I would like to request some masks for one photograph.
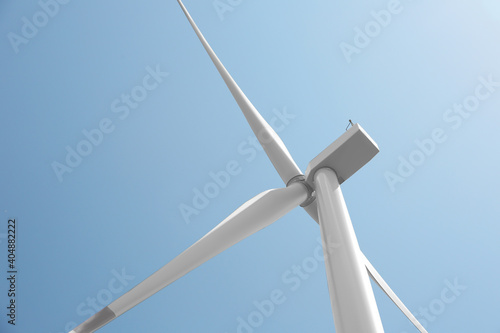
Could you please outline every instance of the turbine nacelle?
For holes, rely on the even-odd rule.
[[[354,125],[312,160],[308,165],[305,174],[305,181],[313,187],[314,179],[314,175],[319,169],[327,167],[334,170],[338,178],[339,184],[341,184],[355,173],[375,156],[379,152],[379,148],[375,142],[358,123]]]

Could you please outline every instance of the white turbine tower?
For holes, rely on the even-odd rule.
[[[282,141],[251,103],[232,78],[209,45],[182,3],[178,0],[179,4],[204,47],[228,87],[270,160],[286,185],[285,188],[268,190],[254,197],[241,206],[201,239],[146,279],[70,332],[75,333],[89,333],[95,331],[224,250],[274,222],[299,205],[303,207],[320,226],[328,284],[336,332],[341,333],[381,333],[383,328],[369,278],[373,279],[417,328],[422,333],[426,331],[381,277],[360,250],[341,190],[340,185],[376,155],[380,149],[359,124],[355,124],[310,162],[304,176],[296,164]]]

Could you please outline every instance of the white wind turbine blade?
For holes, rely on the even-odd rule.
[[[127,311],[200,265],[243,239],[271,224],[302,203],[308,198],[308,189],[302,184],[294,183],[285,188],[268,190],[256,196],[244,204],[202,238],[167,264],[126,293],[69,333],[88,333],[93,332]]]
[[[264,150],[283,181],[286,185],[295,176],[302,175],[301,171],[293,159],[279,136],[265,120],[256,109],[239,87],[221,62],[206,40],[187,10],[181,0],[177,0],[195,32],[229,89],[239,106]],[[303,209],[317,222],[319,221],[317,210],[317,202],[313,201]]]
[[[414,316],[408,309],[395,293],[380,275],[370,262],[368,260],[364,254],[361,254],[365,262],[365,265],[370,276],[385,293],[403,313],[413,324],[421,333],[428,333],[422,325]]]
[[[264,119],[249,100],[236,83],[219,59],[208,43],[192,18],[183,4],[181,0],[178,0],[178,2],[206,51],[210,57],[246,118],[256,136],[272,163],[286,185],[294,177],[303,174],[294,161],[281,139],[268,123]]]

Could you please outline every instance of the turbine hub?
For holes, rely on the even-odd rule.
[[[316,199],[315,192],[315,191],[311,184],[306,181],[306,179],[305,175],[300,174],[300,175],[295,176],[288,181],[286,185],[287,187],[292,184],[295,183],[300,183],[304,185],[308,191],[308,198],[299,206],[304,207],[305,207],[309,205]]]

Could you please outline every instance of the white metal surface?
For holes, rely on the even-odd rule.
[[[420,323],[404,304],[390,287],[364,255],[365,254],[361,254],[365,263],[367,270],[371,277],[384,292],[394,303],[413,324],[421,333],[428,333],[421,323]]]
[[[330,296],[336,331],[338,333],[382,333],[383,329],[375,299],[366,268],[342,194],[336,173],[328,168],[321,168],[314,175],[319,212],[320,224]]]
[[[336,171],[340,185],[367,163],[379,152],[379,148],[375,142],[359,124],[355,124],[319,154],[309,163],[305,173],[307,182],[312,183],[315,172],[324,167],[328,167]]]

